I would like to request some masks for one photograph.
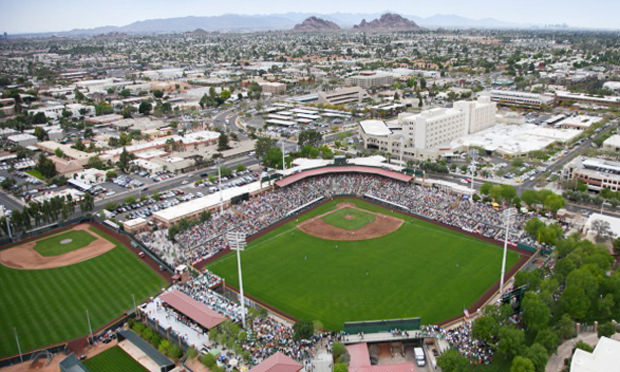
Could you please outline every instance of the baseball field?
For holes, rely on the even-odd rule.
[[[118,346],[115,346],[83,362],[84,366],[88,368],[92,372],[144,372],[149,371]]]
[[[499,278],[502,254],[501,247],[455,231],[357,199],[337,199],[328,202],[252,241],[242,254],[242,262],[245,292],[265,303],[298,319],[320,320],[327,329],[342,330],[343,322],[420,316],[424,324],[436,323],[461,314],[464,309],[474,304]],[[236,288],[238,282],[235,255],[227,255],[207,267]],[[507,269],[518,263],[519,254],[510,250],[507,259]]]
[[[124,311],[133,307],[132,294],[138,304],[166,285],[166,281],[118,241],[92,226],[83,224],[60,234],[4,250],[8,257],[18,257],[20,250],[27,251],[28,257],[33,255],[32,247],[41,241],[46,252],[62,250],[51,242],[70,239],[71,251],[53,257],[55,261],[67,257],[72,260],[78,257],[85,257],[84,261],[66,265],[62,262],[51,262],[59,267],[45,269],[50,262],[42,262],[42,269],[31,269],[15,268],[0,264],[0,348],[0,356],[17,353],[15,330],[19,336],[22,352],[44,346],[85,336],[89,333],[86,313],[88,309],[93,331],[122,315]],[[80,251],[102,249],[94,259]],[[87,232],[95,241],[75,231]],[[86,246],[80,247],[76,240]],[[52,257],[38,257],[42,259],[51,259]],[[105,245],[113,245],[108,250]],[[37,263],[34,259],[31,264]]]

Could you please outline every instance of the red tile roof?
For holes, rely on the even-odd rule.
[[[302,365],[297,362],[291,358],[280,352],[275,353],[256,366],[248,372],[297,372],[302,369]]]
[[[418,372],[413,362],[405,363],[393,364],[371,365],[367,343],[359,343],[357,344],[347,345],[346,347],[350,357],[349,367],[348,371],[351,372]]]
[[[302,171],[281,179],[275,183],[278,187],[283,187],[305,178],[318,175],[338,173],[354,173],[373,174],[382,176],[405,182],[409,182],[413,177],[391,170],[377,167],[361,166],[328,166],[326,167],[316,168]]]
[[[210,329],[215,327],[224,321],[226,318],[202,303],[197,301],[183,293],[177,290],[173,290],[160,296],[160,299],[176,310],[194,321],[206,329]]]

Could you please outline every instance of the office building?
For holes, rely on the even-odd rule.
[[[605,188],[615,191],[619,191],[620,181],[620,162],[594,158],[590,158],[581,156],[576,158],[564,166],[562,170],[562,177],[563,181],[578,180],[585,182],[589,190],[598,192]]]
[[[364,99],[369,97],[369,96],[365,89],[358,87],[348,87],[326,92],[323,91],[318,93],[318,102],[320,103],[332,105],[340,105],[348,103],[355,102],[360,103]]]
[[[553,98],[538,94],[514,91],[492,90],[490,94],[490,100],[502,106],[520,107],[523,108],[539,109],[543,106],[553,102]]]
[[[349,86],[357,86],[363,88],[371,88],[375,87],[388,86],[392,85],[393,81],[393,76],[389,74],[385,73],[378,72],[372,71],[362,71],[358,75],[347,77],[345,80],[345,84]]]

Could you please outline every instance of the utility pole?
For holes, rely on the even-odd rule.
[[[505,237],[503,251],[503,256],[501,269],[500,284],[500,296],[503,295],[504,283],[505,268],[506,264],[507,249],[509,233],[511,219],[515,211],[513,208],[508,208],[503,212],[503,216],[505,221]]]
[[[227,237],[228,243],[231,249],[236,251],[237,259],[237,264],[239,280],[239,299],[241,306],[242,325],[245,329],[246,325],[245,302],[243,284],[240,252],[245,249],[246,241],[246,234],[242,232],[237,232],[231,231],[227,233]]]

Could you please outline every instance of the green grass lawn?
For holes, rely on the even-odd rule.
[[[88,335],[88,326],[86,314],[88,308],[93,329],[97,329],[114,319],[133,306],[132,293],[137,303],[142,302],[167,284],[161,277],[120,243],[96,229],[91,230],[115,243],[117,247],[100,256],[78,264],[53,269],[39,270],[19,270],[0,265],[0,356],[17,353],[13,327],[17,329],[23,351]]]
[[[365,212],[354,208],[346,207],[332,213],[321,218],[324,222],[337,227],[348,230],[357,230],[374,221],[376,216],[374,214]],[[346,215],[352,217],[351,219],[345,219]]]
[[[320,320],[329,329],[342,329],[343,322],[420,316],[424,324],[436,323],[462,313],[464,308],[473,304],[499,277],[502,253],[501,247],[404,215],[355,199],[348,200],[338,199],[323,205],[300,217],[299,222],[324,213],[344,201],[353,203],[368,210],[395,215],[406,220],[402,227],[393,233],[379,238],[355,242],[337,242],[324,240],[305,234],[296,228],[296,222],[292,221],[250,243],[242,255],[245,292],[299,319]],[[209,269],[225,278],[233,287],[238,284],[235,255],[228,255],[210,265]],[[508,269],[518,261],[519,255],[509,250],[507,262]]]
[[[149,371],[142,366],[139,362],[134,359],[118,346],[115,346],[83,362],[84,366],[88,368],[92,372],[138,372]]]
[[[76,231],[71,231],[47,238],[36,242],[34,249],[43,256],[57,256],[86,246],[96,239],[94,236],[83,230],[74,230]],[[61,241],[66,239],[71,239],[72,241],[66,244],[61,244]]]
[[[46,179],[45,177],[39,170],[35,169],[30,169],[25,172],[41,180],[45,180]]]

